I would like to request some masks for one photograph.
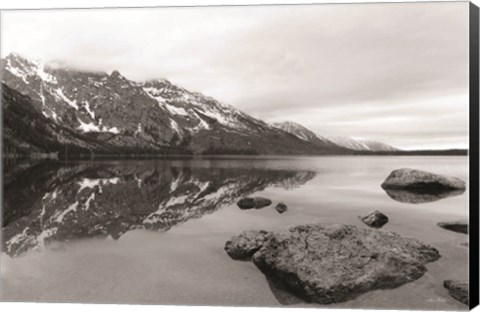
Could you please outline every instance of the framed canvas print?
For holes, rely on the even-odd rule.
[[[465,310],[478,305],[478,163],[479,117],[478,8],[471,2],[435,2],[184,6],[71,9],[1,10],[2,197],[1,202],[1,301],[6,302],[95,303],[239,307],[296,307],[334,309]]]

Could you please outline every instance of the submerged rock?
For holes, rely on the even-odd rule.
[[[451,296],[455,299],[467,305],[469,304],[469,284],[466,282],[464,282],[456,280],[445,280],[444,282],[444,286],[449,292],[450,296]]]
[[[465,182],[457,178],[440,175],[419,170],[405,168],[392,171],[385,181],[380,185],[384,189],[401,189],[422,194],[437,194],[453,190],[465,190]]]
[[[417,240],[402,237],[396,233],[382,232],[346,225],[311,224],[298,226],[279,232],[268,232],[259,239],[259,235],[242,234],[234,237],[226,243],[225,249],[233,259],[240,254],[244,260],[251,254],[253,262],[266,275],[268,280],[275,280],[292,293],[306,301],[326,304],[350,300],[363,293],[376,289],[394,288],[417,279],[427,271],[424,264],[439,259],[440,255],[436,249]],[[243,249],[244,253],[237,251],[232,254],[232,247]]]
[[[286,204],[282,202],[281,202],[277,204],[275,208],[277,212],[282,213],[284,213],[288,208]]]
[[[376,228],[380,228],[388,222],[388,217],[379,211],[377,210],[366,216],[360,217],[360,218],[364,223],[371,227]]]
[[[441,193],[421,193],[413,191],[404,190],[398,189],[385,189],[385,191],[389,197],[396,201],[404,203],[417,204],[432,202],[440,200],[446,198],[463,194],[466,190],[455,190],[445,191]]]
[[[468,234],[468,222],[466,221],[457,221],[453,222],[441,222],[437,223],[437,225],[445,229],[460,233],[467,234]]]
[[[253,198],[249,197],[246,197],[241,199],[237,202],[237,206],[242,209],[250,209],[255,208],[257,209],[265,207],[270,205],[272,202],[271,200],[263,197],[257,197]]]

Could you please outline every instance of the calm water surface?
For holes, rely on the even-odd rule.
[[[354,300],[328,307],[427,309],[467,309],[463,305],[452,299],[442,285],[444,279],[468,279],[468,248],[459,244],[467,241],[467,236],[438,228],[436,222],[468,219],[468,185],[465,193],[441,199],[423,198],[387,193],[379,186],[392,170],[408,167],[453,176],[468,181],[468,157],[376,157],[258,157],[144,161],[121,161],[29,164],[21,163],[5,167],[2,237],[2,301],[80,302],[160,304],[265,306],[289,305],[311,306],[276,289],[252,263],[231,260],[223,249],[226,240],[246,229],[282,229],[294,225],[319,222],[352,224],[365,227],[357,217],[378,209],[391,218],[381,231],[393,231],[408,237],[415,237],[438,248],[442,256],[441,260],[427,265],[428,272],[419,280],[392,290],[378,290],[363,295]],[[234,202],[246,195],[264,196],[273,200],[272,206],[257,210],[240,210]],[[287,203],[288,211],[280,215],[273,207],[279,202]]]

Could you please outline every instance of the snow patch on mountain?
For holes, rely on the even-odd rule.
[[[49,238],[56,234],[56,233],[58,229],[56,228],[49,228],[44,230],[37,236],[36,240],[36,244],[35,249],[40,250],[44,249],[45,247],[45,241]]]
[[[77,194],[81,192],[82,190],[87,188],[92,189],[96,187],[97,186],[100,188],[105,185],[112,184],[117,184],[120,180],[120,178],[116,177],[115,178],[97,179],[84,178],[80,181],[78,183],[80,187],[78,191],[77,190]]]
[[[207,116],[226,126],[234,127],[236,124],[235,119],[231,116],[230,112],[225,113],[225,112],[213,109],[209,107],[207,109],[203,109],[202,113]]]
[[[56,89],[55,94],[62,100],[67,104],[72,107],[76,109],[77,111],[79,108],[79,107],[76,102],[76,100],[71,100],[64,94],[62,89]]]
[[[167,102],[165,98],[161,96],[161,90],[157,88],[153,87],[143,87],[142,89],[145,91],[147,95],[154,99],[158,102],[159,106],[161,106]]]
[[[175,120],[171,119],[170,118],[171,127],[174,131],[175,132],[179,134],[180,136],[181,134],[181,132],[177,122]]]
[[[78,129],[85,133],[90,132],[106,132],[114,134],[116,134],[120,133],[119,129],[117,127],[113,127],[109,128],[103,125],[102,124],[102,119],[99,120],[99,124],[95,126],[94,122],[86,123],[81,120],[82,119],[77,118],[80,124],[77,129]]]
[[[189,195],[182,195],[177,197],[173,196],[169,199],[167,203],[165,203],[165,206],[174,206],[172,205],[182,204],[186,202],[186,201],[189,197]]]
[[[95,194],[93,191],[90,196],[88,198],[85,203],[85,210],[89,210],[91,201],[93,201],[95,198]]]
[[[142,127],[141,123],[138,123],[137,128],[137,129],[134,133],[134,135],[137,135],[141,133],[142,131]]]
[[[6,61],[6,70],[7,70],[12,74],[20,78],[27,84],[29,84],[27,77],[29,76],[29,72],[25,70],[25,68],[22,63],[22,68],[16,67],[12,65],[10,58],[7,58]]]
[[[58,191],[56,189],[52,192],[47,192],[42,198],[42,200],[47,200],[45,199],[50,198],[50,202],[51,201],[56,199],[58,195]]]
[[[189,116],[190,115],[184,108],[171,105],[167,104],[165,106],[168,110],[171,113],[175,115]]]
[[[56,221],[56,222],[60,223],[64,221],[63,220],[68,213],[76,211],[79,204],[79,202],[77,201],[71,205],[65,210],[57,216]]]
[[[192,132],[197,132],[203,129],[207,130],[211,128],[210,127],[209,124],[196,113],[193,114],[197,117],[197,118],[199,122],[198,123],[194,128],[190,129],[188,129]]]
[[[90,105],[88,101],[85,101],[85,108],[86,110],[92,118],[93,119],[95,119],[95,112],[91,110]]]
[[[42,80],[47,83],[53,84],[57,84],[57,79],[52,75],[46,72],[45,71],[45,65],[42,63],[38,61],[35,62],[36,68],[36,73],[40,78]]]
[[[88,123],[84,123],[81,119],[77,118],[80,124],[81,125],[77,128],[80,130],[84,132],[84,133],[89,132],[101,132],[100,127],[92,122]]]

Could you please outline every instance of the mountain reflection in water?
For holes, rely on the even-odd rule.
[[[95,162],[64,165],[56,163],[42,163],[34,165],[16,165],[5,168],[3,218],[3,251],[13,257],[32,249],[40,249],[54,241],[66,241],[90,237],[110,237],[117,239],[126,232],[138,228],[157,231],[165,231],[192,218],[197,218],[213,212],[226,205],[231,204],[241,197],[264,189],[270,186],[281,187],[288,189],[304,184],[315,177],[316,173],[312,171],[276,170],[264,168],[245,168],[238,166],[215,167],[205,166],[193,166],[188,162],[154,161],[139,161],[135,162]]]

